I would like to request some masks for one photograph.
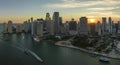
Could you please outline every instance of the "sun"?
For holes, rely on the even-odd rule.
[[[90,19],[90,23],[95,23],[95,19]]]

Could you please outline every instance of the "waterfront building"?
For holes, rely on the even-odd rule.
[[[31,30],[31,26],[30,19],[28,19],[27,26],[28,31],[30,34]]]
[[[31,35],[34,35],[34,24],[33,17],[31,17]]]
[[[69,34],[72,35],[76,35],[77,33],[77,23],[78,22],[74,21],[73,17],[72,19],[69,23]]]
[[[12,21],[8,21],[8,33],[13,33],[13,27],[12,29],[13,26]]]
[[[27,23],[27,22],[26,20],[23,24],[23,28],[24,32],[28,32],[27,26],[28,28]]]
[[[59,16],[59,12],[54,12],[53,16],[54,28],[54,34],[56,35],[60,33],[60,27]]]
[[[41,21],[37,21],[37,36],[43,36],[43,20],[39,20]]]
[[[80,29],[78,34],[79,34],[82,35],[80,34],[87,35],[88,35],[88,21],[86,17],[81,17],[79,23],[79,29]]]
[[[32,31],[32,35],[36,35],[37,33],[37,20],[36,20],[32,23],[33,27],[32,25],[33,30]]]
[[[8,31],[8,27],[7,23],[3,23],[3,33],[7,33]]]
[[[50,17],[50,14],[48,13],[46,13],[46,20],[45,18],[46,24],[46,31],[49,35],[53,35],[54,31],[53,30],[53,23]]]
[[[22,32],[22,28],[20,24],[16,26],[16,33],[21,33]]]

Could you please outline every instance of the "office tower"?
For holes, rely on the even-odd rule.
[[[102,17],[102,33],[104,34],[107,30],[106,18],[107,17]]]
[[[13,26],[12,21],[8,21],[8,33],[13,33],[12,26]]]
[[[23,28],[24,32],[29,33],[27,32],[31,32],[31,25],[30,20],[29,18],[27,22],[26,20],[23,24]]]
[[[112,33],[112,21],[111,17],[109,17],[108,22],[108,32],[111,33]]]
[[[95,29],[95,23],[90,23],[90,33],[91,35],[95,35],[96,34]]]
[[[80,28],[79,32],[80,36],[82,33],[84,35],[88,35],[88,22],[86,17],[81,17],[79,23],[79,30]]]
[[[46,13],[46,30],[49,34],[50,35],[54,35],[54,22],[52,21],[49,13]]]
[[[112,35],[116,35],[117,31],[116,24],[112,22],[113,26],[112,27]]]
[[[98,35],[102,35],[101,34],[102,29],[101,24],[99,20],[96,25],[96,31]]]
[[[59,17],[60,27],[62,24],[62,17]]]
[[[37,20],[36,20],[31,24],[33,25],[32,29],[33,27],[32,34],[32,35],[36,35],[37,33]]]
[[[43,20],[39,20],[41,21],[37,21],[37,35],[39,36],[43,36]]]
[[[73,18],[69,23],[69,34],[72,35],[76,35],[77,33],[77,25],[76,20],[75,22]]]
[[[28,32],[28,22],[26,20],[23,24],[24,28],[24,32]]]
[[[55,35],[59,34],[60,30],[59,28],[60,28],[59,16],[59,12],[54,12],[53,16],[54,28],[54,33]]]
[[[31,35],[34,35],[34,26],[33,17],[31,17]]]
[[[31,26],[30,19],[28,19],[27,25],[28,29],[27,27],[29,34],[31,31]]]
[[[67,31],[64,25],[64,23],[63,23],[60,28],[60,34],[64,35],[68,35]]]
[[[118,21],[118,33],[120,36],[120,21]]]
[[[45,18],[46,24],[46,31],[49,35],[53,35],[53,25],[51,24],[53,24],[51,20],[50,15],[49,13],[46,13],[46,20]]]
[[[69,22],[67,20],[64,24],[65,30],[66,30],[66,34],[70,33],[69,32]]]
[[[3,33],[7,33],[8,31],[8,27],[7,23],[3,23]]]
[[[22,32],[22,28],[20,24],[16,26],[16,33],[21,33]]]

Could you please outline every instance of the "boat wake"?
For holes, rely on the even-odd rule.
[[[43,61],[37,54],[32,51],[28,49],[25,49],[21,47],[15,46],[11,46],[14,47],[18,49],[24,53],[28,55],[30,55],[34,57],[36,59],[41,62],[43,62]]]

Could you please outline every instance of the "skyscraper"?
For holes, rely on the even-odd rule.
[[[39,21],[37,21],[37,35],[39,36],[43,36],[43,21],[41,20]]]
[[[28,32],[28,22],[26,20],[24,23],[24,31],[27,32]]]
[[[118,33],[120,36],[120,21],[118,21]]]
[[[16,33],[21,33],[22,32],[22,28],[20,24],[18,25],[17,25],[16,29]]]
[[[76,21],[74,21],[73,17],[72,19],[69,23],[69,34],[72,35],[76,35],[77,33],[77,25]]]
[[[59,17],[60,27],[62,24],[62,17]]]
[[[12,21],[8,21],[8,33],[13,33],[13,32],[12,25],[13,27]]]
[[[101,24],[99,20],[96,25],[96,31],[98,35],[101,35],[101,29],[102,31],[101,27]]]
[[[108,22],[108,32],[111,33],[112,33],[112,21],[111,17],[109,17]]]
[[[54,33],[55,35],[60,33],[60,28],[59,30],[60,26],[59,17],[59,12],[54,12],[53,16],[54,28]]]
[[[3,33],[7,33],[8,31],[8,27],[7,23],[3,23]]]
[[[90,23],[90,31],[91,35],[95,35],[96,31],[95,33],[95,23]]]
[[[31,32],[31,25],[30,20],[29,18],[27,24],[28,28],[28,32]]]
[[[106,18],[107,17],[102,17],[102,33],[104,34],[107,30]]]
[[[88,22],[86,17],[81,17],[79,23],[79,28],[77,29],[81,29],[79,31],[79,34],[88,35]]]
[[[46,13],[46,20],[45,18],[46,24],[46,31],[50,34],[48,35],[53,35],[53,22],[51,21],[50,14],[48,13]]]
[[[31,17],[31,34],[34,35],[34,26],[33,17]]]
[[[65,30],[66,30],[66,34],[70,33],[69,32],[69,22],[67,20],[64,24]]]

